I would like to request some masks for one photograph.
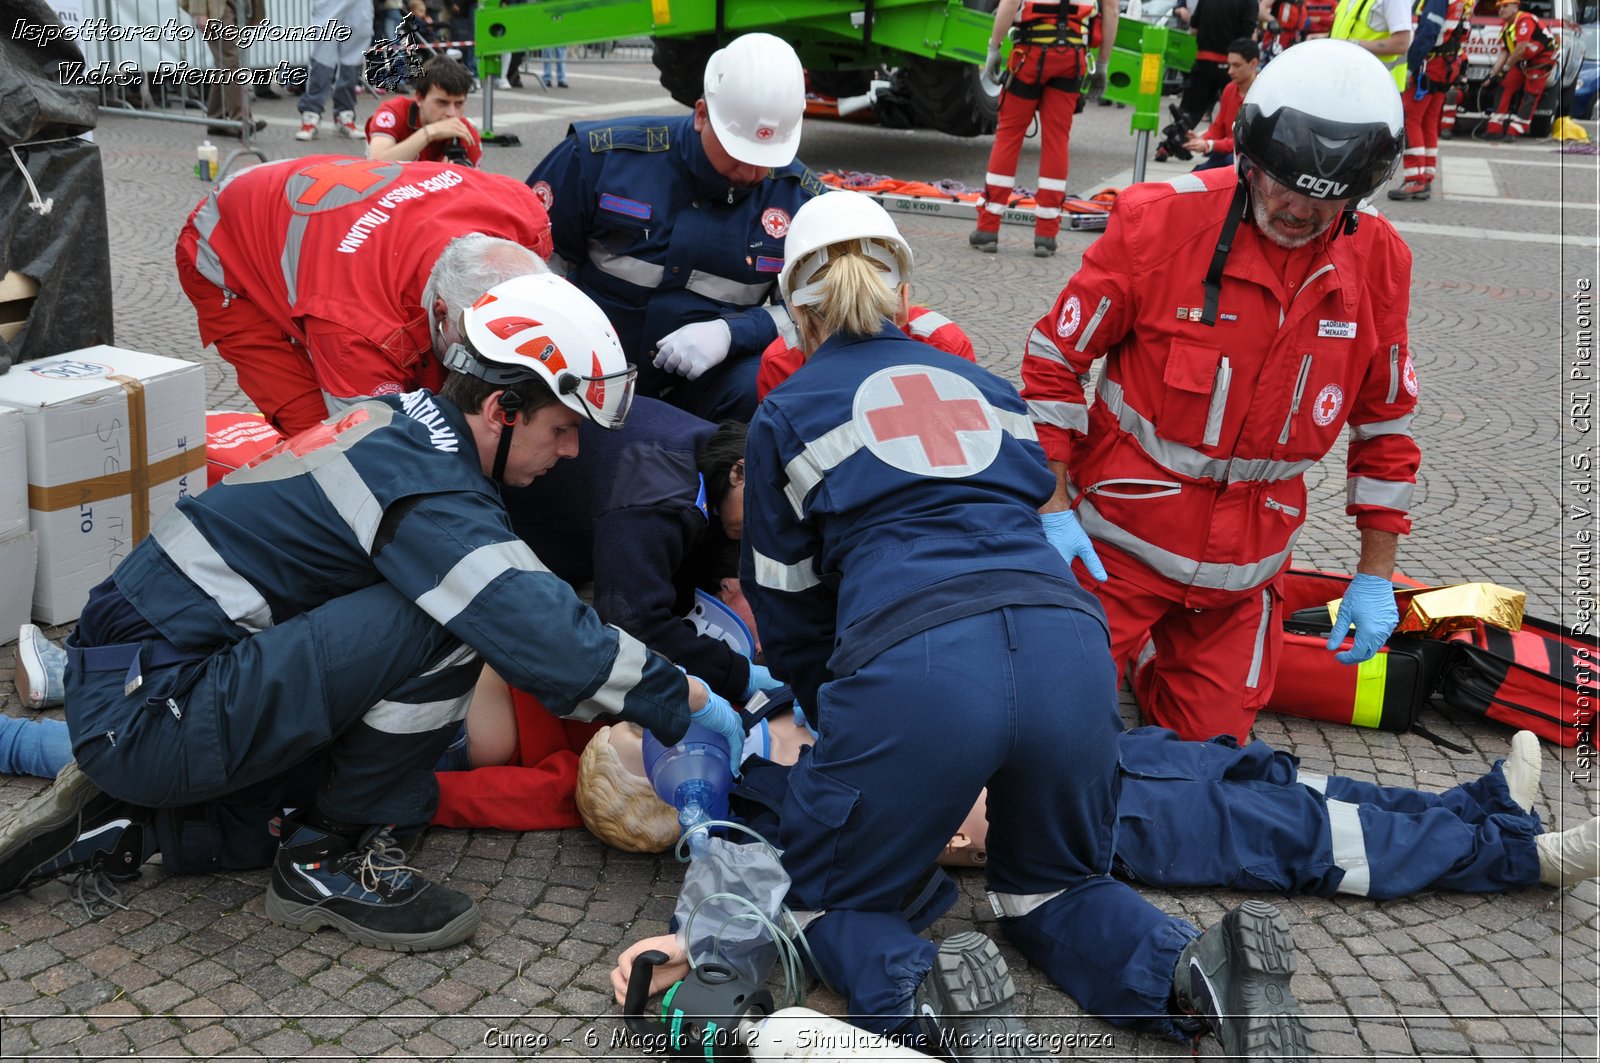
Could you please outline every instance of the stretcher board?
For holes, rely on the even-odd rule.
[[[867,195],[876,200],[888,211],[975,220],[979,209],[975,203],[869,191]],[[1109,214],[1082,214],[1063,211],[1061,221],[1064,228],[1079,231],[1104,231]],[[1007,208],[1002,214],[1002,223],[1030,227],[1034,226],[1035,216],[1032,208]]]

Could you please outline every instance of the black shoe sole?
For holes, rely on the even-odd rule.
[[[1308,1059],[1307,1032],[1290,984],[1296,964],[1293,939],[1287,921],[1273,905],[1252,899],[1224,916],[1228,954],[1228,1001],[1217,1002],[1210,999],[1215,987],[1197,970],[1193,970],[1200,1011],[1211,1022],[1226,1053],[1235,1057],[1279,1063],[1303,1063]]]
[[[281,894],[276,879],[269,884],[264,903],[265,912],[270,920],[311,933],[326,927],[332,927],[353,940],[372,947],[399,952],[416,952],[438,950],[458,944],[472,937],[480,923],[481,913],[476,903],[445,925],[432,930],[415,933],[387,932],[373,930],[319,903]]]

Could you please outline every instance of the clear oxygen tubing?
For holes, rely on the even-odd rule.
[[[691,930],[696,915],[702,907],[714,901],[729,901],[749,909],[748,914],[735,917],[740,922],[753,922],[764,927],[776,945],[784,983],[783,1003],[801,1011],[806,997],[805,967],[802,957],[810,958],[812,971],[818,967],[801,925],[786,905],[781,906],[785,926],[776,925],[750,898],[726,892],[719,892],[707,896],[692,909],[683,929],[684,942],[692,941]],[[689,862],[693,848],[689,837],[696,832],[709,832],[714,828],[731,828],[749,836],[762,844],[776,860],[782,854],[760,833],[740,823],[721,820],[710,820],[694,825],[681,836],[674,849],[674,855],[680,863]],[[686,957],[691,968],[704,961],[717,959],[721,950],[714,948],[712,955],[698,958],[690,954]],[[825,1058],[825,1056],[797,1056],[793,1058]]]

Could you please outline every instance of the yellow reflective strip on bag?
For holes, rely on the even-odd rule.
[[[1388,669],[1388,653],[1381,651],[1369,660],[1359,664],[1351,721],[1353,725],[1371,728],[1379,728],[1382,717]]]

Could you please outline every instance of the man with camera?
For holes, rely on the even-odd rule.
[[[476,167],[482,158],[481,135],[464,115],[471,86],[471,75],[457,60],[438,56],[424,64],[415,83],[415,98],[396,96],[380,104],[366,124],[367,158],[380,160],[449,162]]]
[[[1242,37],[1228,45],[1228,71],[1229,83],[1223,92],[1215,119],[1203,133],[1197,129],[1188,131],[1182,145],[1180,157],[1186,160],[1194,153],[1201,153],[1206,158],[1193,169],[1197,171],[1233,165],[1233,126],[1245,96],[1258,73],[1260,50],[1256,42]]]
[[[198,205],[179,236],[177,258],[180,282],[196,309],[201,340],[237,369],[239,385],[275,427],[289,436],[314,426],[334,411],[365,397],[438,387],[444,379],[443,355],[457,338],[461,311],[499,282],[537,271],[551,249],[549,220],[537,197],[513,179],[454,164],[313,156],[259,166],[229,178]]]

